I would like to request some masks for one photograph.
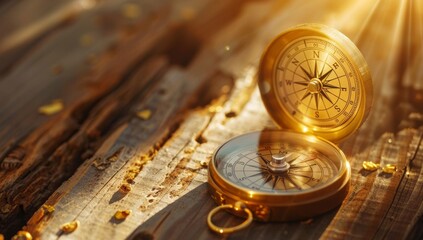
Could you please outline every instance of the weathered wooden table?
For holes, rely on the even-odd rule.
[[[344,239],[421,239],[423,235],[423,167],[423,2],[418,0],[328,1],[255,1],[169,0],[155,1],[69,0],[45,2],[41,0],[19,1],[6,0],[0,3],[0,230],[7,240],[20,229],[30,232],[34,238],[47,239],[300,239],[313,238]],[[205,220],[208,213],[215,205],[207,193],[207,164],[216,147],[235,135],[265,128],[275,128],[263,106],[255,82],[255,76],[260,55],[271,39],[286,28],[305,22],[318,22],[337,28],[353,40],[365,56],[373,76],[374,101],[370,116],[356,134],[340,145],[352,165],[352,186],[349,194],[340,208],[307,221],[283,223],[255,223],[248,229],[229,236],[221,237],[209,231]],[[397,171],[386,175],[380,171],[369,172],[362,168],[362,161],[397,165]],[[66,234],[59,230],[61,225],[77,219],[81,224],[74,232]],[[118,221],[113,217],[116,211],[128,209],[133,211],[124,221]],[[222,225],[238,223],[239,219],[224,214],[217,219]]]

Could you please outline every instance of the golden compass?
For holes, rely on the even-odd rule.
[[[271,117],[283,130],[264,131],[250,133],[233,138],[217,149],[209,165],[209,181],[211,195],[219,206],[212,210],[208,216],[208,225],[213,231],[223,234],[234,232],[247,227],[253,219],[261,221],[289,221],[305,219],[321,214],[340,205],[348,192],[351,170],[345,155],[334,143],[339,143],[358,129],[368,115],[372,100],[372,82],[366,62],[358,49],[346,36],[334,29],[318,24],[305,24],[287,30],[274,39],[263,54],[259,67],[258,82],[262,99]],[[213,215],[224,209],[247,219],[237,226],[227,228],[217,226],[213,221]]]

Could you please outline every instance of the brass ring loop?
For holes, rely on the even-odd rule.
[[[224,204],[226,205],[221,205],[217,207],[210,211],[207,218],[207,222],[210,229],[215,232],[221,234],[228,234],[241,230],[245,228],[251,224],[253,219],[253,215],[251,211],[246,207],[242,208],[243,211],[248,215],[245,221],[238,225],[233,227],[228,227],[228,228],[216,226],[212,221],[212,217],[218,212],[225,209],[234,209],[238,211],[232,204]]]

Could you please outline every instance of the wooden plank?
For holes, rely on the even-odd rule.
[[[70,238],[149,238],[164,239],[175,238],[216,239],[221,238],[209,231],[205,222],[206,214],[215,206],[207,192],[207,171],[205,166],[214,150],[229,138],[245,132],[275,127],[265,111],[253,82],[259,56],[268,41],[279,32],[295,24],[305,22],[321,22],[336,27],[354,39],[366,57],[373,75],[375,86],[374,108],[367,122],[356,135],[341,145],[352,166],[352,190],[341,207],[328,213],[303,222],[262,224],[255,223],[245,231],[230,235],[231,239],[305,238],[314,237],[336,239],[368,237],[383,238],[421,237],[422,233],[418,229],[422,208],[423,197],[421,193],[422,122],[423,106],[418,94],[407,96],[399,94],[403,91],[418,93],[421,85],[419,55],[404,55],[402,49],[411,46],[419,52],[419,46],[405,32],[422,32],[421,24],[415,22],[423,12],[420,4],[413,1],[389,1],[383,4],[379,1],[361,2],[338,2],[324,1],[306,4],[296,1],[282,3],[275,1],[249,3],[238,17],[235,8],[239,3],[217,3],[205,1],[193,8],[189,4],[175,3],[170,15],[162,24],[177,23],[183,18],[188,21],[170,32],[183,35],[168,42],[163,31],[154,43],[145,45],[155,48],[148,54],[148,61],[136,57],[121,69],[122,73],[132,72],[156,62],[163,64],[160,56],[165,55],[171,61],[166,73],[154,85],[136,86],[136,78],[119,83],[119,90],[105,92],[94,105],[94,111],[78,125],[79,131],[66,127],[72,137],[63,137],[63,147],[52,146],[49,160],[60,159],[61,163],[75,164],[76,157],[88,149],[96,152],[81,165],[76,173],[45,202],[56,207],[56,211],[49,215],[41,207],[28,222],[26,229],[43,239]],[[366,160],[397,165],[398,169],[393,175],[363,171],[361,163]],[[60,225],[70,220],[79,220],[82,224],[73,234],[65,235],[58,230]],[[111,217],[118,209],[131,209],[132,213],[126,221],[118,222]],[[239,224],[239,219],[222,214],[217,220],[224,225]],[[129,179],[132,189],[127,195],[119,193],[118,188]],[[95,146],[86,147],[86,134],[93,136],[99,133]],[[182,51],[176,47],[183,42],[193,43],[195,50]],[[152,115],[144,119],[136,118],[133,113],[142,110],[151,111]],[[116,54],[128,51],[141,39],[133,37],[130,47],[116,50]],[[127,89],[130,93],[121,105],[114,105]],[[112,61],[106,56],[105,62],[98,71],[110,68]],[[14,196],[24,196],[25,191],[16,189],[12,192]],[[34,165],[24,171],[30,172],[42,169]],[[395,68],[402,60],[411,64]],[[111,124],[106,123],[110,117],[117,119]],[[320,14],[307,14],[318,8]],[[214,21],[223,11],[227,13],[218,20]],[[22,134],[24,144],[29,138]],[[177,59],[186,53],[189,57]],[[356,21],[349,21],[353,14]],[[121,112],[121,106],[128,109]],[[135,96],[138,91],[142,96]]]
[[[207,139],[207,143],[211,143],[210,144],[214,142],[215,143],[211,145],[206,152],[209,154],[216,148],[220,142],[221,144],[223,140],[235,135],[241,133],[241,131],[227,131],[229,130],[238,129],[238,128],[243,131],[249,131],[247,130],[249,129],[244,126],[249,126],[256,130],[261,129],[263,125],[240,124],[240,123],[235,121],[233,126],[227,128],[223,131],[217,132],[213,132],[210,136],[206,137],[205,138],[203,134],[201,138],[202,140]],[[232,101],[229,105],[229,109],[224,112],[229,113],[238,112],[241,110],[237,109],[233,110],[234,106],[239,109],[239,106],[242,106],[241,102],[243,101],[247,101],[248,97],[246,98],[242,96],[247,96],[250,94],[242,87],[246,85],[245,84],[245,82],[243,85],[241,81],[238,81],[238,90],[234,90],[234,94],[239,95],[239,97],[234,98],[233,103]],[[160,207],[167,203],[165,202],[167,201],[162,200],[158,203],[154,204],[155,201],[153,201],[151,200],[153,199],[144,200],[147,201],[141,204],[143,210],[145,207],[148,215],[149,215],[157,211],[155,206],[156,204]],[[199,61],[195,61],[193,63],[191,69],[190,67],[191,72],[196,73],[194,74],[189,73],[191,74],[189,75],[195,76],[199,76],[199,72],[195,69],[199,69],[203,70],[204,68],[197,67],[205,64],[198,64],[198,62],[202,63],[203,62],[205,61],[201,59],[206,57],[203,57],[206,56],[210,59],[210,51],[206,50],[204,55],[200,53],[199,58],[198,56]],[[153,181],[149,180],[148,183],[147,188],[140,192],[147,192],[146,195],[148,193],[150,186],[162,185],[156,179],[156,184],[151,183],[155,181]],[[247,78],[248,82],[246,83],[251,84],[252,80],[252,74],[254,74],[254,71],[249,71],[247,76],[250,76]],[[104,228],[104,226],[99,226],[97,227],[102,227],[100,231],[103,235],[106,232],[110,232],[110,229]],[[55,227],[52,229],[57,229],[58,225],[58,224],[62,224],[59,222],[52,222],[54,223],[50,223],[50,225]],[[88,220],[89,221],[84,221],[85,225],[89,225],[93,222]],[[95,207],[100,210],[104,212],[104,207]],[[244,117],[236,118],[239,119],[250,119],[247,117],[242,116]],[[159,197],[158,194],[153,191],[152,195]],[[99,202],[92,203],[102,206],[101,201]],[[143,171],[144,173],[144,171],[148,172],[148,166],[145,167]],[[168,198],[168,196],[164,194],[163,198]],[[92,211],[96,211],[90,208],[89,207],[89,211],[94,212]],[[85,232],[80,232],[81,236],[83,236]],[[212,125],[211,129],[213,129],[217,126]],[[154,163],[159,162],[159,160],[155,159]],[[226,114],[222,115],[224,119],[226,118]],[[244,16],[248,16],[248,12],[246,12]],[[203,174],[203,181],[202,179],[203,183],[205,180]],[[175,192],[175,191],[170,190],[170,192],[176,193]],[[203,158],[204,156],[204,152],[202,155],[200,154]],[[172,188],[171,186],[167,186],[167,188]],[[268,118],[265,122],[269,122]],[[260,108],[263,112],[263,107]],[[241,22],[237,24],[244,24]],[[254,121],[258,123],[261,121]],[[236,128],[237,125],[241,127]],[[164,185],[168,185],[171,183],[168,183]],[[127,200],[131,203],[133,202],[129,200]],[[111,213],[108,212],[109,217]],[[252,54],[249,56],[254,57]],[[253,11],[252,7],[250,11]],[[255,52],[259,54],[259,51]],[[247,59],[247,62],[251,61]],[[257,115],[262,115],[263,117],[263,114],[259,114]],[[113,212],[116,209],[112,209]],[[88,182],[95,181],[93,180],[92,180]],[[169,191],[165,191],[167,192],[168,195]],[[238,70],[236,70],[240,72],[242,71]],[[182,190],[181,194],[184,192]],[[241,99],[242,100],[237,100],[237,99]],[[114,191],[111,192],[114,194]],[[126,198],[125,199],[129,198],[129,196]],[[166,180],[162,181],[166,182]],[[128,225],[132,225],[130,224],[128,223]],[[212,135],[215,134],[216,136]],[[80,180],[83,182],[85,181]],[[162,192],[163,194],[163,191],[159,191]],[[140,219],[136,220],[139,221]],[[185,183],[187,183],[186,180]],[[262,46],[264,45],[263,43]],[[245,64],[244,67],[245,68]],[[245,69],[244,70],[245,73]]]

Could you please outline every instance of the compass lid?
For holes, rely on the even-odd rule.
[[[337,30],[320,24],[305,24],[291,28],[282,33],[273,40],[264,52],[259,65],[258,80],[260,92],[265,106],[272,119],[282,128],[289,129],[299,132],[307,132],[324,138],[333,142],[338,143],[344,140],[358,129],[367,117],[372,104],[372,83],[370,73],[366,61],[354,43]]]

